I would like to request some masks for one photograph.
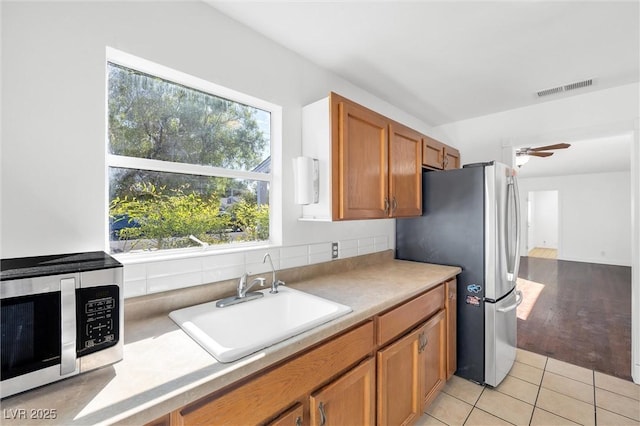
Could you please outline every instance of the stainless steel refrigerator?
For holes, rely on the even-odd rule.
[[[478,383],[497,386],[509,372],[515,359],[516,349],[516,309],[522,300],[522,295],[516,288],[519,263],[519,202],[515,171],[503,164],[493,162],[467,165],[460,169],[444,171],[423,171],[423,216],[414,218],[398,219],[396,223],[396,259],[461,266],[462,270],[458,277],[457,294],[457,375]]]

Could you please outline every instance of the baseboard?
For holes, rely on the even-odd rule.
[[[610,259],[596,258],[592,259],[586,258],[576,258],[564,256],[558,256],[557,260],[571,261],[576,262],[590,263],[617,266],[632,267],[630,261],[626,261],[617,259]]]

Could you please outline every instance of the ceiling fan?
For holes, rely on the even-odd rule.
[[[556,144],[533,148],[531,147],[520,148],[516,150],[516,164],[520,167],[528,161],[531,156],[542,157],[548,157],[553,155],[555,153],[549,151],[569,148],[571,145],[567,143],[559,143]]]
[[[520,148],[516,151],[516,155],[518,156],[529,155],[527,156],[548,157],[554,154],[552,152],[544,152],[546,151],[569,148],[571,145],[567,143],[560,143],[546,146],[533,148],[529,147],[524,148]]]

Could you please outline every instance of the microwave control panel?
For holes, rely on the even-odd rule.
[[[119,341],[119,287],[115,285],[106,285],[104,286],[76,289],[77,325],[77,356],[83,356],[114,345]]]

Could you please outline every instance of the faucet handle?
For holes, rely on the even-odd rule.
[[[277,281],[272,282],[272,287],[269,293],[273,294],[277,294],[278,292],[278,286],[286,286],[285,282],[284,282],[280,280],[275,280]]]
[[[240,278],[237,287],[237,297],[240,298],[244,297],[244,295],[246,291],[247,285],[247,281],[249,274],[245,271]]]

